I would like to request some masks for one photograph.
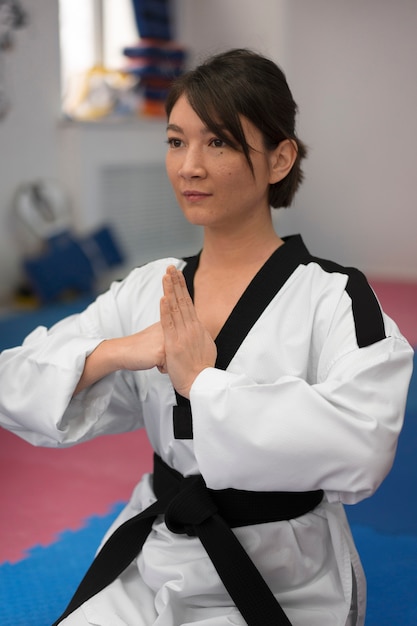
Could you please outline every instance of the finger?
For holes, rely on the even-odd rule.
[[[166,274],[164,275],[162,280],[163,286],[164,295],[168,300],[170,306],[174,311],[178,305],[177,300],[177,294],[176,294],[172,277],[172,272],[171,268],[167,268]]]
[[[197,317],[195,309],[194,304],[191,297],[182,271],[178,270],[177,271],[178,282],[181,289],[183,301],[188,314],[192,320]]]
[[[178,280],[176,274],[176,270],[173,266],[169,266],[163,278],[163,286],[164,296],[166,299],[166,303],[169,308],[172,321],[178,330],[184,326],[182,295],[178,284]]]
[[[168,275],[170,276],[175,297],[177,306],[185,323],[189,321],[194,321],[196,317],[194,306],[192,301],[182,272],[171,265],[168,269]]]
[[[184,322],[180,308],[170,272],[167,269],[167,273],[164,275],[163,280],[164,302],[163,303],[164,309],[166,316],[169,313],[169,318],[166,317],[166,321],[178,330],[184,327]]]
[[[171,277],[167,268],[167,270],[166,274],[162,277],[162,282],[164,297],[166,297],[170,304],[175,300],[175,295]]]
[[[161,324],[165,339],[166,343],[170,339],[172,340],[176,335],[176,327],[174,319],[172,313],[172,309],[168,297],[164,295],[160,301],[160,316]]]

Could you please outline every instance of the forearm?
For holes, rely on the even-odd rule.
[[[404,343],[392,351],[374,348],[365,363],[365,355],[347,355],[326,382],[312,385],[295,376],[284,376],[270,383],[258,384],[245,376],[208,368],[196,380],[191,391],[195,453],[202,473],[208,485],[214,489],[233,488],[293,491],[321,488],[346,502],[354,502],[372,493],[390,469],[403,416],[411,365],[411,352]],[[396,341],[387,339],[386,344]]]
[[[116,339],[103,340],[96,348],[86,359],[83,371],[78,383],[74,391],[74,396],[86,388],[92,385],[106,376],[122,368],[122,363],[123,345],[126,341],[125,337]]]
[[[44,327],[37,327],[25,341],[24,345],[3,352],[0,358],[0,373],[3,391],[0,401],[0,423],[2,427],[15,432],[35,445],[54,445],[64,437],[61,427],[61,420],[70,402],[75,387],[81,375],[86,358],[96,347],[100,340],[98,338],[81,336],[73,321],[60,322],[60,332],[47,331]]]

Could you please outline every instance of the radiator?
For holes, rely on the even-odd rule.
[[[101,211],[104,220],[111,225],[119,242],[128,258],[129,266],[139,265],[154,259],[169,256],[177,256],[181,257],[194,254],[202,247],[202,233],[200,228],[189,224],[185,219],[177,204],[163,164],[130,164],[102,165],[99,172],[99,191]]]

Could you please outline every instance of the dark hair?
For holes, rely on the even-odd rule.
[[[220,138],[230,144],[230,135],[235,140],[234,148],[242,150],[252,171],[253,167],[250,156],[250,147],[246,141],[239,117],[244,116],[260,130],[263,136],[266,149],[273,150],[282,140],[291,139],[297,145],[297,157],[291,170],[284,179],[270,186],[269,195],[269,204],[275,208],[290,206],[295,193],[303,179],[301,162],[307,153],[306,147],[295,135],[295,121],[297,106],[293,98],[282,70],[272,61],[252,51],[245,49],[233,49],[209,58],[202,64],[178,78],[174,83],[168,96],[165,107],[168,118],[178,99],[183,95],[206,126]]]

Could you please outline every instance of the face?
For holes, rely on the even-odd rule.
[[[275,182],[272,162],[273,154],[265,150],[261,133],[254,125],[245,118],[240,119],[248,143],[251,147],[251,158],[254,170],[253,175],[243,152],[223,142],[208,129],[189,104],[185,96],[181,96],[172,109],[167,128],[168,150],[166,158],[167,172],[180,206],[186,217],[191,223],[213,228],[239,228],[256,225],[257,220],[270,213],[268,201],[268,191],[270,182]]]

